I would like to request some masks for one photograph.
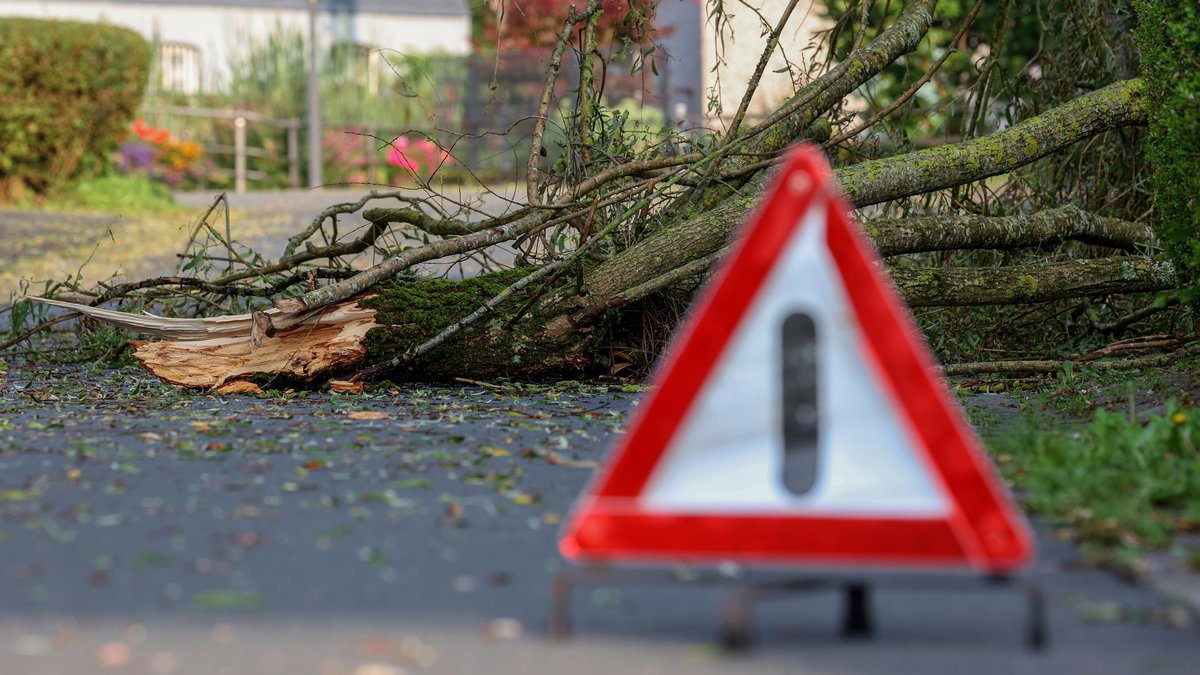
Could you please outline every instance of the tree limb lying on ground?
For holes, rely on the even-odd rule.
[[[689,294],[725,249],[736,227],[756,205],[779,153],[798,138],[826,139],[829,152],[849,148],[834,176],[852,205],[860,209],[921,195],[944,195],[948,209],[904,202],[903,217],[870,217],[865,227],[883,256],[956,250],[1037,251],[1070,240],[1107,248],[1076,259],[1024,260],[1019,265],[911,268],[911,260],[893,270],[899,288],[913,306],[1017,304],[1173,289],[1179,283],[1172,263],[1144,258],[1158,243],[1147,224],[1057,202],[996,208],[962,201],[964,186],[987,195],[989,178],[1029,168],[1036,161],[1091,146],[1107,132],[1147,124],[1148,108],[1143,80],[1129,77],[1084,93],[1016,123],[979,136],[995,69],[990,60],[971,95],[964,141],[856,162],[857,137],[873,133],[913,104],[916,93],[947,65],[946,52],[925,66],[894,102],[863,114],[861,123],[842,108],[847,98],[903,58],[915,58],[935,24],[933,0],[907,0],[872,37],[866,10],[847,54],[801,84],[791,98],[751,125],[747,108],[795,3],[769,29],[766,49],[728,127],[706,144],[675,140],[634,150],[594,122],[603,114],[602,79],[593,77],[590,27],[599,3],[566,17],[548,69],[525,180],[526,204],[504,215],[487,216],[474,209],[451,215],[429,201],[381,191],[351,204],[330,207],[290,240],[281,258],[212,279],[158,279],[112,289],[95,297],[93,304],[172,286],[213,297],[271,295],[275,309],[236,317],[253,346],[379,289],[411,289],[416,282],[399,278],[424,262],[482,253],[502,244],[532,267],[498,285],[485,282],[466,308],[448,300],[426,300],[433,326],[401,311],[381,311],[382,327],[409,320],[424,325],[417,333],[371,328],[364,339],[373,344],[360,364],[374,374],[423,359],[444,359],[440,373],[474,377],[503,372],[503,354],[515,355],[526,375],[612,360],[585,347],[602,319],[618,325],[624,307],[674,291]],[[563,165],[544,170],[540,157],[551,93],[567,48],[582,50],[580,86],[563,125],[569,128]],[[336,218],[359,212],[375,199],[400,199],[402,206],[365,208],[358,231],[339,239]],[[927,48],[959,49],[985,4],[978,3],[958,21],[951,43]],[[369,250],[384,260],[358,272],[345,261]],[[477,359],[452,359],[447,352],[448,343]],[[427,239],[418,246],[401,245],[405,234]],[[536,351],[542,361],[531,365],[522,355]],[[327,239],[322,246],[307,241],[318,233]],[[1153,312],[1133,312],[1134,321]]]

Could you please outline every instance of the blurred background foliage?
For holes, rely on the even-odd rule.
[[[76,177],[93,177],[103,172],[108,163],[108,155],[118,144],[142,99],[149,68],[149,49],[145,40],[132,30],[82,22],[11,18],[0,18],[0,131],[0,200],[24,198],[57,189]]]

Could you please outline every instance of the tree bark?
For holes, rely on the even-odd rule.
[[[1156,246],[1157,240],[1152,229],[1145,225],[1091,214],[1072,205],[1021,216],[990,217],[967,214],[959,215],[939,215],[899,219],[873,219],[862,224],[881,256],[958,249],[985,249],[1006,250],[1038,247],[1072,240],[1130,251]]]
[[[1071,298],[1097,296],[1115,293],[1131,293],[1160,291],[1174,288],[1177,282],[1175,269],[1172,263],[1139,256],[1118,257],[992,268],[896,268],[892,270],[892,277],[906,300],[912,307],[1024,304]]]

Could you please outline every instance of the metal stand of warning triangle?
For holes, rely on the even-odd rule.
[[[719,637],[720,645],[732,651],[748,650],[755,642],[755,610],[759,602],[807,592],[840,590],[844,599],[840,634],[847,639],[867,639],[875,634],[875,624],[871,600],[872,589],[876,586],[907,590],[972,590],[972,586],[1016,591],[1024,596],[1026,607],[1024,642],[1031,651],[1042,651],[1048,643],[1044,596],[1040,586],[1034,581],[1006,575],[983,576],[969,575],[932,576],[928,575],[906,575],[885,581],[851,577],[797,577],[766,581],[737,581],[724,574],[702,573],[681,577],[678,569],[658,568],[618,568],[595,565],[564,570],[557,575],[552,587],[548,632],[553,639],[565,640],[572,636],[571,603],[574,589],[581,586],[610,585],[682,585],[690,587],[733,584],[724,606]]]

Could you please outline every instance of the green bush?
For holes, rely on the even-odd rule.
[[[134,31],[103,24],[33,19],[0,18],[0,197],[20,195],[26,188],[42,194],[76,176],[95,174],[101,170],[141,102],[148,75],[150,51],[146,41]]]
[[[180,208],[174,200],[167,185],[144,174],[108,175],[95,178],[82,179],[74,183],[64,197],[68,204],[87,210],[129,214],[136,213],[157,213],[175,210]]]
[[[1149,100],[1153,101],[1147,155],[1153,169],[1150,182],[1153,189],[1158,233],[1169,253],[1192,283],[1200,281],[1200,175],[1196,168],[1200,160],[1200,6],[1193,0],[1170,0],[1159,2],[1141,1],[1135,2],[1139,23],[1136,33],[1144,71],[1149,87]]]

